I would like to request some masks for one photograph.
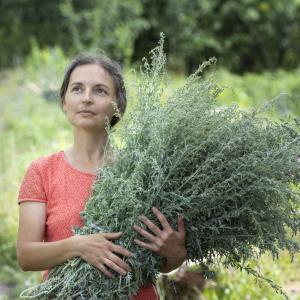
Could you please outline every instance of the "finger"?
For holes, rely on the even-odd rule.
[[[178,231],[181,236],[185,236],[186,233],[184,221],[184,217],[180,217],[178,220]]]
[[[153,212],[159,220],[163,228],[167,230],[172,229],[172,228],[165,217],[156,207],[152,207],[152,210]]]
[[[156,242],[155,236],[151,235],[151,234],[139,226],[137,225],[135,225],[133,226],[136,231],[148,240],[154,243]]]
[[[113,279],[115,276],[110,272],[109,272],[105,266],[101,264],[99,264],[98,267],[105,275]]]
[[[134,254],[128,250],[122,247],[123,246],[116,245],[112,243],[110,243],[110,250],[114,252],[125,256],[132,257]]]
[[[139,216],[139,220],[140,220],[153,232],[156,236],[160,236],[161,234],[161,230],[152,222],[146,217],[142,215],[143,216]]]
[[[152,251],[154,252],[158,252],[158,250],[157,246],[153,245],[154,244],[149,244],[141,241],[137,239],[134,239],[134,242],[140,246],[147,249]]]
[[[101,233],[102,236],[109,240],[115,240],[120,238],[122,234],[122,232],[115,232],[111,233]]]
[[[127,272],[130,272],[131,270],[130,266],[126,263],[119,257],[116,255],[112,253],[111,252],[108,256],[108,258],[121,268]]]
[[[111,269],[115,271],[121,275],[126,275],[127,273],[127,271],[119,266],[115,263],[114,262],[107,258],[106,257],[103,261],[104,264]]]

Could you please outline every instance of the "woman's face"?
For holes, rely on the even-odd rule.
[[[89,64],[76,67],[71,74],[70,79],[64,100],[63,109],[72,125],[77,128],[81,128],[87,130],[101,130],[105,129],[106,116],[110,121],[115,111],[112,102],[116,103],[116,96],[112,77],[110,75],[105,69],[98,65],[94,64]]]

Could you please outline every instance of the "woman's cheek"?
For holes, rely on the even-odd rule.
[[[104,106],[102,111],[106,113],[105,114],[110,120],[113,117],[115,110],[113,107],[113,104],[112,106],[111,102],[107,103],[106,102],[105,108]]]
[[[76,125],[76,120],[74,115],[68,114],[68,120],[70,124],[75,125]]]

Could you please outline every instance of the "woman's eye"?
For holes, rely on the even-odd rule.
[[[82,88],[80,87],[75,87],[77,86],[73,87],[71,91],[77,93],[81,92],[82,90]]]
[[[97,94],[101,95],[105,94],[106,95],[107,94],[106,90],[102,89],[103,88],[99,88],[96,90]]]

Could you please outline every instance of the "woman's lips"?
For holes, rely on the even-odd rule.
[[[83,116],[93,116],[96,114],[94,113],[93,112],[84,110],[85,111],[80,111],[79,114]]]

